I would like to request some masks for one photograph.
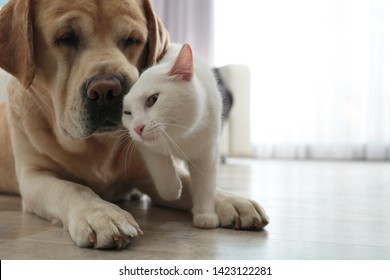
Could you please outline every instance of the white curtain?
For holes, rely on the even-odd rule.
[[[168,30],[170,34],[172,42],[183,43],[188,43],[192,46],[193,50],[200,54],[203,58],[211,64],[214,61],[213,56],[213,40],[214,34],[213,21],[214,9],[213,0],[153,0],[154,8]]]
[[[343,159],[370,159],[377,160],[390,159],[390,0],[257,0],[215,0],[215,61],[217,65],[233,63],[244,63],[250,66],[252,75],[251,116],[251,136],[254,154],[260,157],[273,158],[320,158]]]

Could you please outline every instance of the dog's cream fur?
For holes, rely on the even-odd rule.
[[[166,202],[159,197],[153,186],[138,152],[134,149],[130,157],[126,152],[131,140],[120,141],[120,130],[91,129],[87,124],[88,112],[83,104],[82,95],[86,82],[89,77],[122,74],[130,86],[136,81],[141,70],[157,61],[164,53],[169,44],[169,35],[153,10],[149,0],[80,0],[76,1],[50,0],[12,0],[0,11],[0,66],[14,76],[8,87],[8,103],[0,105],[0,192],[21,193],[24,209],[52,221],[60,221],[78,246],[101,248],[126,246],[132,238],[143,232],[130,214],[110,202],[121,197],[135,187],[149,195],[156,204],[176,208],[191,209],[191,192],[188,178],[183,177],[183,196],[176,202]],[[268,218],[260,206],[254,202],[218,191],[216,201],[216,209],[221,225],[227,227],[260,229],[268,223]],[[78,46],[72,46],[72,42],[66,42],[69,31],[78,33]],[[129,37],[137,39],[135,43],[123,44]]]

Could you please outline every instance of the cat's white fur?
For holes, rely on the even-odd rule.
[[[193,56],[192,51],[189,45],[172,44],[160,62],[143,73],[124,99],[124,108],[123,123],[136,143],[141,152],[159,193],[166,200],[179,199],[182,185],[174,166],[174,156],[185,161],[191,176],[193,199],[193,221],[195,226],[202,228],[214,228],[220,224],[214,208],[218,160],[218,142],[221,123],[222,103],[215,78],[209,66],[197,55]]]

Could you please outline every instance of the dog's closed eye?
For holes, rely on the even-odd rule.
[[[70,47],[77,47],[79,43],[79,38],[75,32],[71,31],[63,34],[56,38],[55,42],[58,46],[59,45]]]
[[[124,40],[123,41],[123,45],[126,49],[126,47],[130,47],[134,45],[139,44],[140,42],[139,40],[133,37],[130,37]]]

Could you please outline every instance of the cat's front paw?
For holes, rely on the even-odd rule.
[[[257,202],[219,191],[216,196],[216,211],[220,220],[221,227],[229,228],[233,228],[237,230],[259,230],[265,227],[269,222],[269,218],[265,211]]]
[[[201,214],[195,214],[193,217],[193,223],[195,227],[206,229],[210,229],[215,228],[219,226],[219,220],[218,216],[214,213],[205,213]]]
[[[162,198],[167,201],[173,201],[179,199],[181,195],[182,188],[182,184],[181,180],[175,177],[176,178],[171,178],[167,177],[169,178],[165,178],[165,180],[161,180],[160,182],[156,183],[156,188],[161,198]]]

